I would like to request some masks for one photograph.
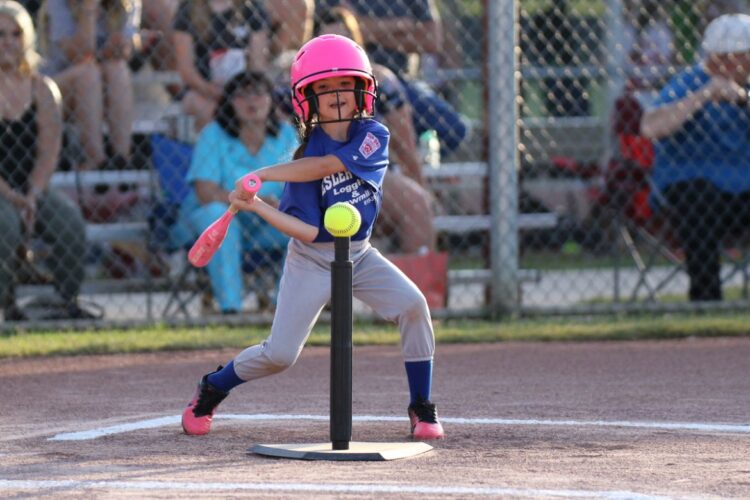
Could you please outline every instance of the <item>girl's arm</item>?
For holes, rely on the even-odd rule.
[[[307,157],[296,160],[267,167],[252,172],[259,176],[262,181],[297,182],[307,182],[322,179],[327,176],[332,174],[346,171],[346,167],[339,158],[333,155],[328,155],[320,157]]]
[[[250,200],[237,196],[238,190],[233,190],[228,197],[230,201],[237,209],[254,212],[272,226],[283,233],[298,240],[309,243],[315,240],[318,234],[318,228],[306,223],[295,217],[280,211],[276,208],[263,201],[260,197],[253,196]]]
[[[247,193],[242,186],[242,179],[238,179],[233,190],[229,196],[230,203],[240,210],[254,212],[275,228],[291,237],[307,243],[314,241],[318,234],[318,227],[306,223],[269,205],[253,193]],[[263,181],[298,182],[306,182],[321,179],[332,174],[347,171],[345,166],[335,155],[328,155],[321,157],[308,157],[259,169],[253,172]]]

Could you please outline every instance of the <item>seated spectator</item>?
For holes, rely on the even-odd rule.
[[[652,109],[645,113],[641,122],[641,133],[654,142],[653,182],[669,204],[670,224],[675,228],[686,258],[686,265],[690,280],[689,299],[695,301],[722,300],[720,248],[723,237],[734,229],[747,228],[750,218],[750,110],[748,106],[748,78],[750,74],[750,16],[742,14],[721,15],[710,23],[705,32],[702,43],[704,55],[701,61],[677,74],[661,91]]]
[[[80,167],[84,169],[103,168],[127,168],[130,160],[134,102],[131,72],[128,63],[140,24],[141,7],[140,0],[48,0],[42,22],[48,37],[43,44],[46,48],[46,63],[43,71],[54,78],[62,92],[66,113],[71,114],[79,130],[86,159]],[[107,155],[103,135],[103,122],[106,122],[112,154]]]
[[[16,257],[20,248],[32,238],[41,238],[51,249],[47,264],[57,290],[64,300],[66,317],[75,318],[91,318],[89,314],[78,306],[77,298],[84,275],[85,226],[79,210],[63,196],[49,189],[49,180],[56,167],[61,146],[62,132],[59,91],[53,81],[39,74],[36,68],[40,58],[35,51],[35,31],[29,14],[19,3],[9,0],[0,0],[0,39],[4,48],[0,53],[0,100],[4,103],[0,112],[0,303],[6,321],[27,319],[15,303],[14,288],[18,261]]]
[[[268,66],[270,45],[270,22],[262,5],[256,1],[183,0],[179,6],[174,21],[174,46],[177,69],[186,88],[182,101],[183,110],[195,118],[196,131],[201,129],[214,117],[214,111],[221,96],[224,83],[244,69],[264,71]]]
[[[383,188],[383,203],[381,214],[384,230],[395,232],[401,252],[406,253],[434,250],[436,238],[433,226],[432,196],[427,189],[422,172],[422,164],[417,148],[417,141],[412,118],[412,111],[402,84],[395,74],[386,67],[377,63],[372,66],[379,88],[379,97],[376,103],[376,119],[382,120],[391,132],[390,152],[391,168],[385,178]],[[319,21],[315,25],[314,36],[326,34],[337,34],[349,37],[359,44],[363,45],[356,18],[348,9],[337,7],[320,13]]]
[[[261,72],[244,72],[235,76],[227,83],[215,113],[215,119],[202,130],[196,144],[187,178],[193,189],[182,203],[178,227],[188,228],[190,240],[194,239],[207,227],[227,210],[229,205],[228,196],[238,178],[262,167],[291,159],[298,144],[296,132],[290,124],[277,122],[272,109],[272,84]],[[252,213],[242,212],[235,217],[220,248],[207,266],[214,296],[223,314],[239,313],[243,297],[242,260],[244,252],[251,251],[264,256],[275,255],[281,258],[288,238]],[[263,185],[259,193],[267,203],[279,202],[284,184],[269,182]],[[264,266],[273,267],[275,262],[267,262]]]
[[[356,16],[364,42],[364,47],[373,61],[390,69],[401,81],[413,110],[414,128],[417,136],[430,129],[436,130],[441,144],[441,152],[444,157],[457,149],[468,133],[466,120],[443,99],[426,83],[410,76],[409,59],[412,54],[439,54],[442,50],[442,33],[439,14],[432,0],[416,0],[408,2],[395,2],[391,0],[320,0],[316,5],[316,19],[328,9],[337,6],[348,6]]]

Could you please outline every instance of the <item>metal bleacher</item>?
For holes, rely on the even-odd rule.
[[[488,165],[483,162],[451,162],[441,164],[440,169],[425,168],[424,173],[433,190],[438,191],[444,187],[446,183],[451,186],[452,190],[462,190],[461,183],[469,179],[481,182],[473,184],[481,186],[485,184],[488,173]],[[454,235],[466,235],[470,233],[491,231],[491,218],[489,214],[444,214],[436,215],[433,220],[435,230],[439,233]],[[542,213],[524,213],[518,214],[517,222],[519,231],[524,231],[555,228],[558,223],[558,215],[552,211]],[[485,268],[481,269],[451,269],[448,273],[448,283],[454,285],[481,284],[489,284],[491,279],[491,269]],[[521,281],[538,281],[540,277],[538,272],[522,269],[519,273]],[[475,193],[476,195],[483,196],[483,194]]]

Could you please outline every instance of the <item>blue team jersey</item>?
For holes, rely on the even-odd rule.
[[[365,240],[369,238],[381,206],[382,196],[382,185],[388,162],[388,153],[389,131],[383,124],[371,119],[353,121],[349,129],[349,139],[344,142],[339,142],[329,137],[321,127],[316,127],[311,134],[304,153],[304,157],[335,155],[346,167],[347,171],[334,174],[319,180],[307,182],[286,182],[280,203],[280,210],[318,228],[319,232],[314,242],[332,242],[335,238],[323,227],[323,217],[327,208],[338,202],[346,202],[355,206],[361,214],[362,222],[360,230],[352,237],[353,241]]]

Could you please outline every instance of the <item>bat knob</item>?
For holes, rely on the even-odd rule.
[[[249,174],[244,176],[242,181],[242,185],[245,191],[249,193],[255,193],[261,188],[262,182],[258,176],[254,174]]]

